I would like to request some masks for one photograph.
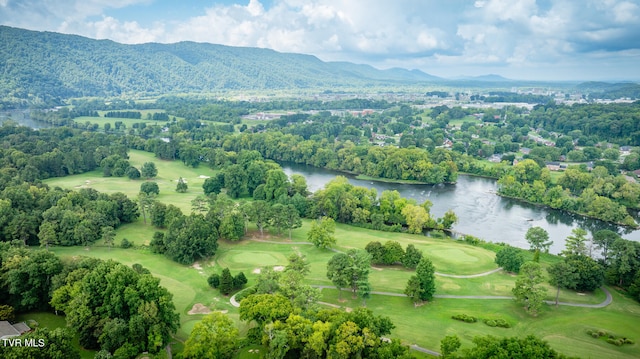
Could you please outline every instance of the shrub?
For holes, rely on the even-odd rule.
[[[460,315],[456,315],[452,316],[452,320],[453,319],[461,321],[468,323],[473,323],[477,322],[477,318],[472,316],[469,316],[465,314],[458,314]]]
[[[500,318],[498,319],[485,319],[483,322],[487,325],[491,327],[498,327],[505,328],[509,328],[511,327],[509,323],[505,320]]]
[[[133,245],[134,244],[127,239],[128,238],[123,238],[121,242],[120,247],[125,249],[127,248],[131,248]]]

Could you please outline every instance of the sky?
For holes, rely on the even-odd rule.
[[[360,64],[368,64],[380,69],[397,67],[421,70],[432,75],[449,78],[495,74],[514,79],[530,80],[611,81],[640,81],[640,0],[348,0],[13,0],[0,0],[0,24],[33,30],[59,32],[131,44],[151,42],[168,43],[183,41],[206,42],[234,46],[270,48],[277,51],[312,54],[324,61],[347,61]]]

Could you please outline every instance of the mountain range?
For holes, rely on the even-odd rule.
[[[39,32],[4,26],[0,26],[0,93],[3,97],[22,98],[33,96],[42,98],[53,97],[65,98],[83,96],[149,95],[184,92],[202,92],[235,89],[272,89],[369,87],[384,83],[401,84],[411,84],[441,80],[436,77],[418,70],[393,69],[379,70],[367,65],[361,65],[345,62],[323,62],[314,56],[289,53],[281,53],[267,49],[223,46],[205,43],[183,42],[168,44],[150,43],[135,45],[120,44],[109,40],[95,40],[79,36],[49,32]]]

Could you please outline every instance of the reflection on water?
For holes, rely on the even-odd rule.
[[[46,128],[50,128],[54,126],[45,122],[37,121],[30,118],[29,114],[29,110],[12,110],[10,111],[0,111],[0,126],[7,121],[12,121],[20,125],[29,127],[35,129]]]
[[[491,242],[505,242],[521,248],[529,248],[524,236],[528,229],[535,226],[541,227],[548,231],[553,244],[549,250],[553,253],[558,253],[564,249],[565,238],[571,234],[572,229],[580,227],[592,232],[602,229],[609,229],[622,234],[624,238],[639,241],[640,231],[622,228],[608,223],[562,212],[502,197],[496,195],[497,185],[495,180],[484,178],[459,175],[456,185],[426,185],[396,184],[358,180],[351,176],[338,172],[301,165],[287,163],[282,165],[285,172],[289,175],[296,173],[306,176],[310,192],[321,188],[338,174],[348,178],[352,184],[369,188],[376,188],[379,194],[384,190],[398,190],[403,197],[412,198],[420,203],[427,199],[433,203],[431,214],[439,218],[450,208],[457,214],[459,221],[454,227],[455,231],[475,236]]]

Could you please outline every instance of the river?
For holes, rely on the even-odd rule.
[[[54,126],[46,122],[36,121],[31,119],[29,114],[29,110],[10,110],[8,111],[0,111],[0,126],[6,121],[10,120],[20,125],[29,127],[34,129],[49,128]]]
[[[601,221],[530,204],[496,195],[497,183],[492,179],[463,175],[459,175],[456,185],[430,185],[398,184],[360,180],[343,173],[298,164],[282,163],[283,171],[289,175],[296,173],[305,176],[310,191],[318,190],[337,175],[344,175],[352,184],[369,188],[376,188],[379,194],[384,190],[398,190],[403,197],[412,198],[421,204],[426,198],[433,203],[431,214],[439,218],[449,209],[453,210],[460,220],[452,229],[459,233],[469,234],[490,242],[504,242],[520,248],[530,248],[524,236],[528,229],[534,226],[542,227],[547,231],[553,243],[549,252],[557,254],[564,249],[565,238],[571,234],[572,229],[580,227],[592,233],[601,229],[610,229],[619,233],[626,239],[640,241],[640,231],[627,229]]]

